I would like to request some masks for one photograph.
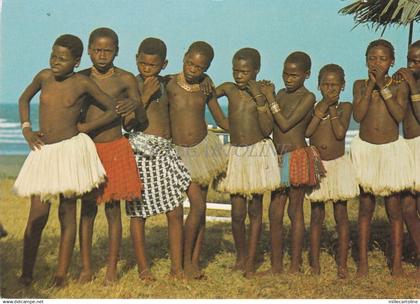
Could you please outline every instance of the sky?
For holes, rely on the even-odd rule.
[[[1,6],[0,103],[16,103],[20,95],[38,71],[47,67],[52,44],[59,35],[69,33],[79,36],[86,45],[80,69],[90,66],[90,61],[86,51],[88,38],[91,31],[98,27],[110,27],[119,34],[120,50],[114,64],[136,74],[135,55],[139,44],[145,37],[159,37],[167,44],[169,65],[162,74],[172,74],[181,70],[183,54],[193,41],[203,40],[211,44],[215,51],[215,57],[208,71],[216,84],[232,80],[231,59],[236,50],[245,47],[254,47],[260,51],[262,59],[261,70],[257,78],[273,80],[279,90],[282,86],[281,74],[284,59],[291,52],[298,50],[307,52],[312,57],[312,75],[305,85],[319,97],[317,86],[318,71],[324,64],[337,63],[344,68],[346,75],[346,88],[342,95],[342,100],[352,100],[352,83],[358,78],[366,78],[365,51],[370,41],[380,38],[381,31],[376,32],[365,26],[359,26],[352,30],[354,23],[352,16],[340,16],[337,10],[353,2],[350,0],[211,0],[7,0],[0,0]],[[396,68],[405,65],[408,37],[408,28],[403,27],[386,29],[383,38],[392,42],[396,50]],[[420,39],[420,24],[414,26],[414,40]]]

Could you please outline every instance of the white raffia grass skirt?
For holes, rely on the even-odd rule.
[[[221,192],[227,192],[233,194],[240,194],[248,197],[254,194],[262,194],[268,191],[272,191],[280,187],[280,173],[276,151],[272,141],[265,139],[255,144],[247,146],[237,146],[225,145],[228,152],[228,164],[226,176],[217,181],[216,185],[216,189]]]
[[[213,178],[226,171],[227,158],[223,149],[223,145],[217,136],[213,132],[209,131],[207,136],[197,145],[189,147],[174,145],[177,152],[190,174],[193,182],[204,186],[208,186],[212,182]]]
[[[420,136],[419,136],[412,139],[406,139],[406,141],[410,149],[414,164],[412,168],[412,170],[414,170],[414,190],[418,192],[420,192]]]
[[[31,151],[26,159],[14,184],[14,191],[20,196],[40,195],[42,199],[59,194],[63,194],[66,197],[78,196],[88,192],[97,187],[105,180],[105,171],[101,163],[96,151],[95,145],[88,135],[80,133],[69,139],[53,144],[44,145],[40,150]]]
[[[336,159],[322,162],[326,171],[326,176],[322,178],[320,184],[311,191],[306,197],[312,202],[325,202],[329,200],[335,202],[340,200],[343,201],[353,198],[359,195],[359,186],[356,179],[356,174],[350,159],[349,155],[346,154]]]
[[[377,145],[366,142],[360,139],[359,136],[355,136],[352,141],[350,151],[350,156],[356,172],[357,181],[365,192],[369,192],[375,195],[386,196],[408,189],[412,189],[414,182],[414,177],[413,170],[414,164],[409,147],[405,140],[400,137],[395,141],[390,143]]]

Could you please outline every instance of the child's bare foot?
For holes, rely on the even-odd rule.
[[[245,278],[250,278],[254,277],[256,272],[255,265],[250,258],[249,258],[245,264],[245,268],[244,275]]]
[[[65,285],[65,278],[60,276],[54,276],[52,284],[53,287],[58,288],[63,288]]]
[[[173,279],[180,280],[181,280],[185,279],[185,275],[184,271],[180,270],[171,270],[169,274],[169,277]]]
[[[185,265],[184,268],[185,277],[188,279],[194,279],[198,280],[205,279],[205,275],[196,267],[192,265]]]
[[[339,267],[337,271],[337,274],[338,278],[343,279],[347,279],[349,275],[348,276],[348,272],[347,268]]]
[[[248,278],[246,279],[250,279],[256,277],[257,275],[255,271],[246,271],[243,273],[243,277]]]
[[[401,264],[396,264],[398,265],[393,265],[391,272],[391,275],[395,277],[400,277],[404,275],[403,269]]]
[[[356,273],[356,277],[363,277],[368,275],[368,265],[363,263],[364,264],[359,263],[358,268]]]
[[[245,269],[245,260],[237,260],[233,266],[231,268],[232,271],[244,271]]]
[[[147,267],[146,269],[145,269],[139,273],[139,279],[147,282],[151,282],[156,281],[156,279]]]
[[[288,271],[288,274],[296,274],[300,272],[300,266],[298,265],[291,265]]]
[[[273,276],[278,275],[283,273],[283,269],[275,269],[271,268],[269,269],[264,271],[258,272],[257,271],[256,276],[260,277],[269,276]]]
[[[311,273],[314,275],[320,275],[321,271],[320,265],[319,264],[315,264],[311,266]]]
[[[84,284],[92,281],[93,279],[93,275],[91,271],[82,271],[79,276],[78,281],[79,283]]]
[[[115,269],[107,269],[107,270],[104,281],[104,285],[106,286],[110,286],[114,284],[118,279],[117,273]]]
[[[27,287],[31,285],[33,280],[33,278],[28,276],[22,276],[24,275],[20,276],[19,280],[18,280],[20,284],[21,284]]]

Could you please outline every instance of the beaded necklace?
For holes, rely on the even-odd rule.
[[[110,78],[114,73],[116,68],[112,67],[105,73],[100,73],[94,66],[91,68],[91,72],[92,76],[96,78],[101,80],[103,79]]]
[[[201,89],[199,84],[190,84],[186,82],[184,74],[181,71],[176,77],[176,83],[183,89],[188,92],[199,92]]]

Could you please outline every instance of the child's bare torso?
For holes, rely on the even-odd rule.
[[[305,139],[305,131],[311,119],[310,111],[308,111],[304,118],[288,131],[283,132],[276,123],[274,123],[273,140],[278,154],[283,154],[307,146]],[[292,93],[288,93],[283,89],[278,92],[276,96],[276,100],[279,105],[284,116],[289,117],[299,106],[305,95],[311,93],[305,88],[303,87]]]
[[[207,97],[201,91],[195,92],[188,92],[177,84],[175,77],[173,77],[169,82],[166,88],[168,96],[172,142],[177,145],[188,146],[193,146],[201,142],[207,134],[207,125],[205,119],[205,109]]]
[[[76,74],[62,81],[55,80],[52,72],[47,70],[45,73],[46,77],[42,82],[39,110],[39,124],[40,130],[43,134],[42,141],[47,144],[53,144],[72,137],[78,134],[77,125],[80,118],[80,113],[84,98],[84,90],[79,82],[79,76]]]
[[[399,125],[392,117],[381,95],[378,91],[374,91],[372,94],[368,109],[366,115],[360,123],[359,136],[363,140],[373,144],[383,144],[392,142],[398,139],[399,131]],[[366,88],[366,84],[365,80],[357,80],[355,87],[356,90],[360,90],[362,96]],[[389,88],[394,96],[396,96],[397,85],[390,85]]]
[[[230,130],[229,129],[230,137],[230,141],[232,145],[237,146],[251,145],[261,141],[264,137],[259,125],[258,114],[255,101],[250,97],[252,96],[243,90],[239,90],[234,83],[229,83],[226,92],[229,101],[228,108],[228,115]]]
[[[171,135],[169,115],[169,105],[166,90],[163,86],[162,82],[160,91],[155,94],[146,109],[149,124],[148,125],[147,129],[143,131],[143,133],[158,136],[166,139],[170,139]],[[137,76],[140,92],[142,92],[143,88],[143,79],[139,76]]]
[[[404,137],[408,139],[411,139],[420,136],[420,119],[417,119],[414,113],[413,104],[411,100],[408,102],[406,114],[403,121],[403,129]],[[418,80],[417,82],[417,86],[420,90],[420,80]]]
[[[100,79],[90,75],[90,77],[99,87],[105,93],[112,98],[115,107],[117,101],[128,97],[127,92],[127,84],[124,80],[124,76],[127,72],[116,67],[115,68],[114,74],[108,78]],[[93,141],[100,143],[113,141],[122,137],[122,121],[119,117],[110,124],[98,129],[91,133]],[[88,103],[88,107],[86,111],[85,121],[88,122],[98,119],[104,112],[102,109],[95,105],[94,101]],[[89,73],[90,68],[81,72],[82,74]]]
[[[316,146],[320,154],[322,160],[332,160],[340,157],[344,155],[345,151],[345,137],[340,140],[335,137],[330,118],[328,114],[326,120],[321,120],[316,130],[310,138],[310,144]],[[343,113],[343,103],[339,103],[337,106],[337,112],[340,118]],[[348,103],[344,103],[349,105],[351,107]]]

